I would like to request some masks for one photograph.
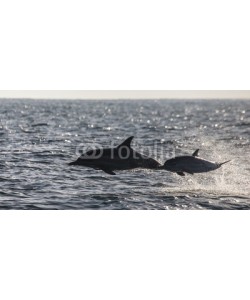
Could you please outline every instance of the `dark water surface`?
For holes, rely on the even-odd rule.
[[[171,101],[105,101],[27,100],[0,100],[0,166],[1,170],[0,209],[250,209],[250,101],[233,100]],[[96,143],[105,146],[117,145],[131,135],[134,135],[133,148],[153,157],[163,163],[168,158],[174,155],[192,154],[196,148],[200,148],[200,157],[219,162],[232,159],[231,163],[224,165],[221,169],[205,174],[188,175],[184,178],[166,171],[140,170],[118,172],[115,177],[99,171],[82,167],[71,167],[66,164],[78,157],[76,153]]]

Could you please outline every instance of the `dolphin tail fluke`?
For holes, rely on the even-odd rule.
[[[218,164],[219,166],[220,167],[225,164],[231,161],[232,160],[229,160]]]

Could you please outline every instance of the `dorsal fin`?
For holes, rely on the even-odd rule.
[[[134,137],[135,136],[131,136],[118,146],[116,147],[119,148],[125,146],[129,148],[131,147],[131,143]]]
[[[191,155],[194,156],[198,156],[199,149],[198,149]]]

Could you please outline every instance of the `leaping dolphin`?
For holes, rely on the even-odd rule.
[[[193,154],[192,156],[181,156],[170,159],[165,162],[163,167],[162,168],[168,171],[174,172],[181,176],[185,176],[185,173],[191,174],[209,172],[215,170],[219,168],[224,164],[230,161],[230,160],[221,163],[217,163],[209,161],[206,160],[198,157],[199,148]]]
[[[111,175],[117,175],[113,172],[116,170],[129,170],[137,168],[157,169],[162,165],[155,160],[137,152],[131,148],[131,143],[134,137],[131,136],[118,146],[114,148],[103,148],[94,150],[90,150],[85,153],[74,162],[69,163],[69,165],[79,165],[96,169],[99,169]]]

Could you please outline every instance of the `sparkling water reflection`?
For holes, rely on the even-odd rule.
[[[249,159],[250,149],[250,101],[112,101],[0,100],[0,114],[1,118],[0,129],[0,166],[1,170],[0,209],[6,209],[250,209]],[[174,174],[165,171],[139,170],[118,172],[117,176],[111,176],[100,171],[84,168],[69,167],[67,163],[75,159],[77,148],[100,144],[104,146],[117,145],[130,135],[136,136],[132,146],[138,151],[152,154],[154,158],[163,162],[174,153],[178,155],[191,154],[196,148],[200,148],[200,156],[212,160],[221,161],[232,159],[231,163],[214,172],[182,178]]]

